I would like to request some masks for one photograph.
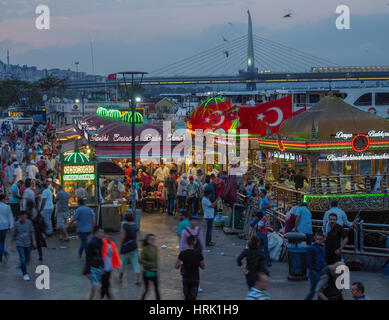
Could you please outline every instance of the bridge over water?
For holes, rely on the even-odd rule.
[[[232,84],[246,84],[247,90],[256,90],[256,83],[330,82],[343,81],[389,81],[389,67],[343,67],[334,62],[328,60],[253,34],[251,16],[248,10],[248,34],[232,40],[223,39],[223,43],[212,48],[153,71],[144,79],[143,85],[147,86],[152,85],[209,85]],[[124,84],[118,79],[105,82],[69,82],[69,89],[111,88]]]

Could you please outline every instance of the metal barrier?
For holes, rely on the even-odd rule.
[[[356,228],[353,230],[354,234],[354,242],[345,246],[345,252],[348,253],[360,254],[384,257],[389,258],[389,248],[383,247],[365,246],[365,239],[367,234],[378,234],[387,239],[389,236],[389,224],[381,224],[367,223],[362,220],[356,224]],[[267,214],[269,218],[269,229],[272,231],[276,231],[282,238],[284,234],[279,231],[284,227],[286,215],[283,211],[283,208],[272,208],[267,210]],[[251,199],[248,205],[246,212],[244,232],[247,239],[250,231],[250,223],[254,218],[255,213],[259,208],[259,199]],[[322,229],[322,220],[312,219],[312,225],[314,229]],[[345,229],[349,231],[349,228]]]

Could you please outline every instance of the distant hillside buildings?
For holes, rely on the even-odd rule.
[[[0,80],[5,80],[13,77],[25,81],[33,82],[38,80],[49,75],[54,76],[61,79],[67,78],[71,81],[102,81],[105,79],[103,76],[86,74],[86,72],[78,72],[70,70],[62,70],[57,68],[51,69],[47,69],[39,70],[37,67],[24,65],[22,66],[18,65],[14,65],[5,63],[0,60]]]

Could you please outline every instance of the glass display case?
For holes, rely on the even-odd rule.
[[[61,183],[65,191],[69,193],[70,197],[69,202],[69,206],[77,206],[77,202],[79,198],[83,198],[85,200],[85,204],[90,206],[97,205],[97,176],[96,163],[90,160],[88,156],[78,150],[78,145],[76,144],[74,152],[67,155],[61,162]]]

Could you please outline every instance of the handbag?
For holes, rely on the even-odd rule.
[[[130,240],[124,243],[123,244],[120,251],[120,254],[126,254],[133,251],[137,248],[137,245],[135,240]]]
[[[144,271],[144,275],[148,278],[153,278],[157,276],[157,272],[153,271]]]

